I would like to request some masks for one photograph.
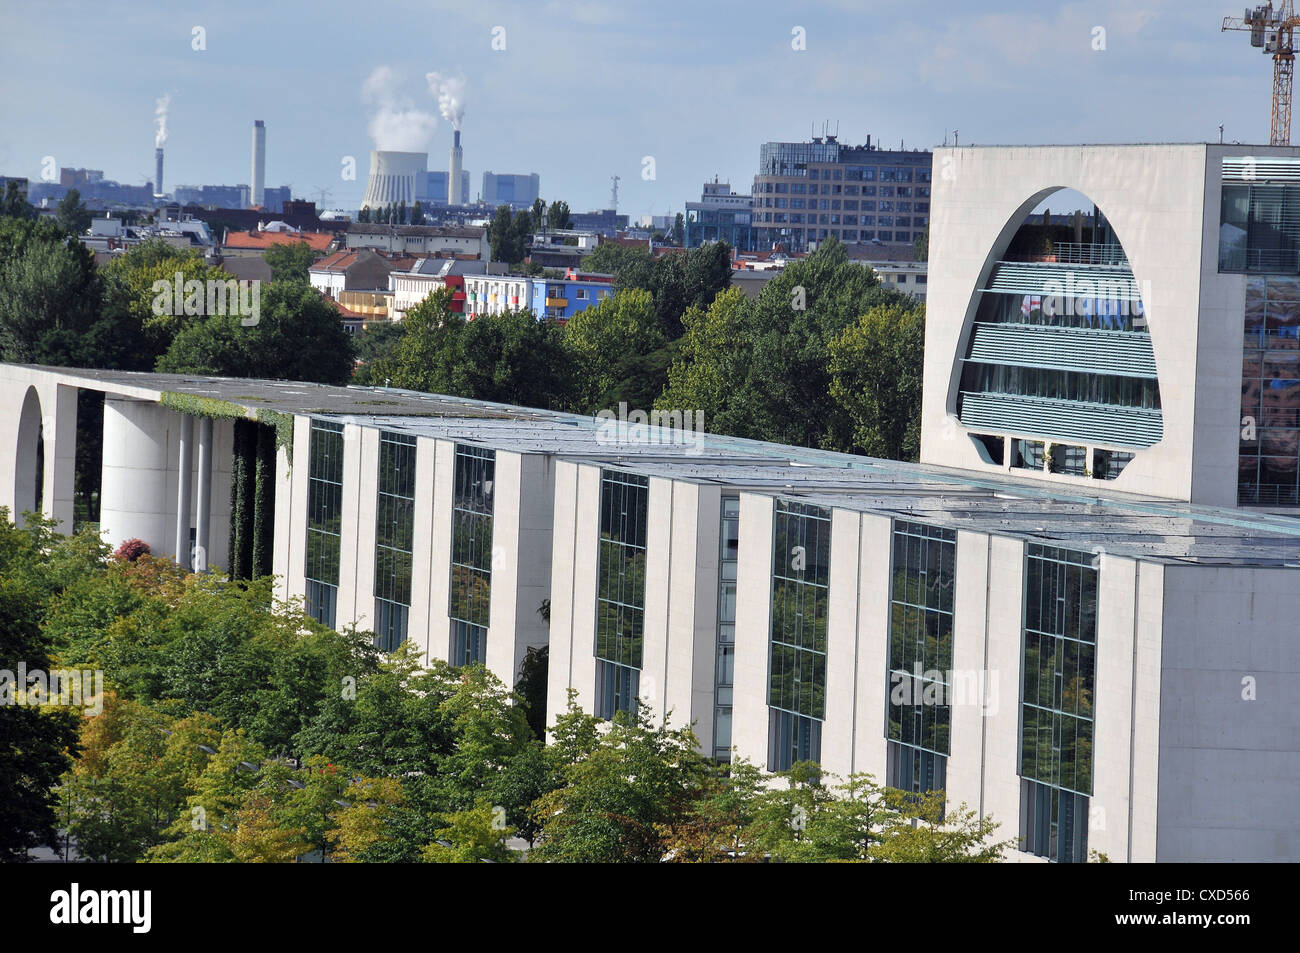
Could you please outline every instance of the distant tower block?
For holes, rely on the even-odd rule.
[[[265,173],[265,159],[266,137],[265,126],[263,120],[255,120],[253,125],[252,142],[252,164],[250,182],[250,199],[251,205],[260,207],[264,205]]]
[[[362,208],[381,208],[393,203],[405,203],[408,207],[423,197],[428,163],[427,153],[384,151],[371,151],[370,156],[370,172],[365,195],[362,204]]]
[[[464,193],[461,173],[463,156],[460,140],[460,130],[454,130],[454,143],[450,153],[448,179],[448,204],[452,206],[464,205],[466,200]]]

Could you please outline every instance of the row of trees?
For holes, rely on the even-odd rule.
[[[848,260],[844,247],[832,240],[806,259],[791,264],[753,299],[730,286],[730,251],[723,243],[654,258],[643,249],[605,244],[593,256],[593,266],[614,274],[619,292],[560,324],[538,321],[526,310],[469,322],[451,310],[451,292],[439,291],[408,312],[404,323],[370,345],[359,381],[590,414],[626,401],[630,407],[702,410],[710,432],[899,459],[917,458],[925,315],[921,306],[902,293],[882,285],[873,271]]]
[[[39,519],[20,530],[0,511],[0,647],[5,658],[104,671],[103,712],[89,718],[51,705],[7,706],[0,714],[0,757],[16,769],[0,772],[0,859],[22,860],[28,848],[68,831],[83,858],[106,861],[507,861],[520,858],[505,842],[515,836],[534,846],[527,859],[579,862],[790,860],[991,861],[1007,847],[993,839],[995,823],[958,806],[943,818],[941,797],[914,798],[883,789],[865,775],[837,780],[801,763],[774,786],[750,763],[721,768],[701,755],[693,732],[656,723],[643,711],[608,728],[573,705],[551,725],[551,745],[536,730],[544,698],[510,693],[484,668],[425,664],[407,646],[388,657],[378,656],[370,632],[327,630],[294,606],[273,603],[269,578],[239,584],[214,575],[193,575],[152,557],[109,557],[95,535],[57,536]],[[519,684],[545,684],[544,672],[521,672]]]
[[[488,236],[492,260],[522,266],[533,234],[545,230],[568,229],[572,227],[571,213],[567,202],[557,201],[548,205],[539,197],[529,210],[513,211],[510,205],[504,204],[498,206],[489,224]]]
[[[409,208],[404,200],[376,208],[363,207],[359,212],[357,222],[362,223],[369,223],[403,225],[421,225],[425,223],[425,214],[420,202],[416,200]]]
[[[336,311],[308,286],[307,277],[314,254],[306,243],[274,247],[266,256],[274,277],[270,287],[259,290],[257,324],[244,324],[242,313],[206,314],[206,294],[198,308],[172,308],[172,295],[159,295],[158,284],[229,282],[233,276],[204,262],[197,251],[154,240],[137,245],[101,269],[78,237],[73,210],[52,220],[38,218],[10,182],[0,217],[0,360],[65,366],[282,378],[341,384],[349,381],[354,365],[353,342],[341,325]]]

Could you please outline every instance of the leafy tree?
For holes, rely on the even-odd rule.
[[[512,263],[522,260],[523,255],[517,244],[514,228],[514,219],[509,205],[503,204],[497,207],[488,229],[491,259],[500,262]]]
[[[928,251],[929,227],[928,224],[922,233],[918,234],[914,241],[913,252],[913,256],[915,261],[923,262],[928,260]]]
[[[526,707],[528,724],[537,738],[543,738],[545,734],[546,704],[549,661],[549,646],[528,646],[516,679],[515,690],[522,698]],[[547,600],[547,611],[549,615],[549,600]],[[549,616],[546,620],[549,624]]]
[[[586,261],[587,269],[594,272],[614,275],[615,285],[621,289],[632,288],[651,290],[655,258],[648,248],[639,246],[630,246],[610,241],[601,241]]]
[[[421,860],[431,863],[472,863],[486,860],[499,863],[514,861],[515,857],[505,843],[510,829],[497,825],[497,814],[491,805],[484,804],[473,808],[448,814],[443,825],[436,830],[437,840],[425,846],[421,853]]]
[[[291,243],[271,245],[265,253],[265,260],[271,271],[273,281],[295,281],[307,284],[310,280],[309,269],[316,259],[316,254],[308,243],[303,240]]]
[[[534,202],[530,210],[531,218],[531,227],[534,232],[538,232],[543,230],[547,221],[546,215],[547,205],[545,201],[539,197]]]
[[[673,244],[681,246],[684,241],[684,230],[685,222],[683,214],[679,212],[675,216],[673,225],[670,234]]]
[[[363,207],[358,211],[357,222],[359,224],[367,224],[371,222],[372,213],[370,207]]]
[[[349,381],[355,364],[352,337],[343,329],[337,311],[312,289],[295,283],[273,283],[261,296],[258,324],[246,327],[240,314],[212,315],[189,324],[178,333],[156,366],[158,371],[238,377],[255,377],[341,384]]]
[[[750,849],[748,842],[750,828],[756,822],[759,809],[767,795],[763,774],[757,766],[740,758],[724,772],[719,770],[709,777],[700,794],[685,810],[660,825],[666,858],[678,863],[752,862],[766,859],[761,852]]]
[[[599,738],[591,752],[562,767],[565,785],[541,797],[536,806],[543,828],[543,840],[533,852],[537,859],[566,862],[659,862],[666,851],[662,825],[683,810],[698,793],[713,768],[699,752],[693,731],[654,725],[644,708],[633,717],[619,714],[609,731]]]
[[[919,455],[924,336],[924,308],[895,303],[873,307],[829,344],[830,393],[850,415],[853,446],[870,456],[915,461]]]
[[[79,191],[73,187],[58,203],[55,213],[55,220],[63,228],[72,235],[79,236],[85,232],[90,226],[92,215],[82,201]]]
[[[79,241],[51,222],[6,217],[0,220],[0,359],[10,362],[47,364],[64,366],[131,367],[138,329],[129,318],[119,322],[117,311],[101,308],[104,285],[95,267],[92,253]]]
[[[532,235],[532,215],[526,211],[520,211],[515,213],[511,228],[511,249],[517,257],[509,259],[511,263],[521,263],[528,253]]]
[[[425,216],[424,211],[420,202],[416,201],[413,205],[409,217],[409,224],[414,225],[421,225],[425,224]]]
[[[3,690],[10,695],[0,709],[0,862],[26,861],[29,847],[53,843],[56,823],[53,787],[77,750],[78,710],[40,703],[25,684],[11,684]],[[51,531],[52,523],[34,518],[21,530],[8,520],[8,511],[0,506],[0,660],[14,669],[18,660],[25,661],[29,670],[50,671],[52,656],[39,628],[49,599],[63,584],[46,560],[67,558],[55,548],[66,548]]]
[[[361,330],[354,337],[356,347],[357,365],[353,373],[352,383],[370,385],[383,385],[383,379],[374,377],[373,370],[377,363],[387,359],[391,359],[400,343],[406,326],[399,322],[384,322]]]
[[[12,180],[7,182],[3,202],[0,206],[0,217],[8,217],[20,219],[34,219],[37,215],[35,208],[27,202],[17,182]]]
[[[945,811],[945,793],[938,791],[919,795],[887,789],[884,800],[892,810],[886,820],[880,842],[872,851],[872,860],[896,863],[996,863],[1014,845],[1012,840],[996,842],[990,840],[999,826],[990,816],[980,816],[963,804]]]
[[[602,408],[616,407],[620,399],[626,399],[631,407],[648,408],[662,389],[663,380],[653,381],[639,392],[629,394],[626,384],[636,368],[643,363],[647,355],[663,347],[666,342],[656,319],[653,301],[649,292],[633,288],[623,290],[572,316],[564,328],[564,345],[573,357],[575,372],[575,409],[585,413],[593,413]]]
[[[550,230],[558,230],[571,229],[573,225],[570,209],[566,201],[554,201],[546,208],[547,225]]]

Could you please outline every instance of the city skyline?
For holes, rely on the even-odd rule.
[[[676,211],[715,175],[748,192],[762,141],[805,139],[827,119],[843,142],[930,149],[959,129],[961,143],[1214,141],[1223,122],[1225,141],[1267,141],[1268,61],[1218,31],[1219,20],[1236,9],[1210,3],[1152,2],[1135,11],[1118,2],[1071,4],[1047,12],[1023,2],[994,2],[926,24],[907,3],[884,2],[869,6],[827,0],[793,11],[762,4],[720,4],[701,9],[677,2],[627,10],[611,3],[488,3],[461,10],[448,4],[393,3],[372,30],[360,29],[345,7],[329,4],[289,10],[242,3],[182,10],[146,3],[102,18],[102,9],[71,3],[52,5],[40,18],[15,15],[0,44],[6,66],[0,73],[10,121],[0,133],[0,173],[39,179],[47,155],[60,167],[93,167],[126,184],[141,185],[153,166],[156,100],[169,96],[165,187],[249,181],[249,131],[255,118],[267,123],[267,186],[292,185],[294,197],[319,199],[318,188],[329,190],[326,207],[357,208],[364,192],[376,115],[387,102],[401,131],[427,142],[430,169],[444,169],[453,133],[425,77],[464,78],[464,162],[476,197],[484,172],[540,174],[544,199],[564,199],[575,211],[609,207],[610,176],[619,175],[619,211],[634,217]],[[41,37],[47,22],[79,24],[60,37],[64,56],[51,61]],[[349,155],[355,160],[355,179],[343,179]],[[375,95],[376,70],[388,91]]]

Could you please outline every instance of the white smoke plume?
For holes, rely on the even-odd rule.
[[[436,72],[430,72],[425,76],[431,94],[437,98],[440,112],[443,118],[451,123],[454,130],[460,130],[464,112],[466,81],[464,76],[444,76]]]
[[[156,100],[155,113],[155,124],[156,128],[155,141],[155,148],[163,148],[168,136],[167,123],[171,99],[169,93]]]
[[[426,152],[436,129],[437,117],[416,107],[412,100],[402,92],[400,82],[394,71],[389,66],[378,66],[371,73],[362,86],[362,100],[372,109],[367,129],[378,151]]]

